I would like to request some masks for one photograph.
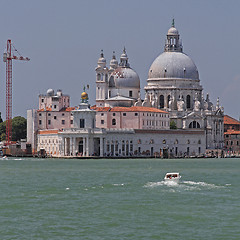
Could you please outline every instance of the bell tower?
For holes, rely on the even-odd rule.
[[[99,107],[104,107],[106,98],[107,98],[108,88],[108,69],[106,66],[106,60],[104,57],[103,50],[101,50],[100,58],[99,58],[97,63],[98,65],[95,70],[96,72],[96,106]]]

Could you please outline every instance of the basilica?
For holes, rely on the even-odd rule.
[[[211,101],[208,94],[204,97],[203,88],[200,84],[198,69],[190,57],[184,53],[180,35],[173,20],[172,25],[167,33],[164,51],[153,62],[148,73],[148,78],[144,87],[145,95],[142,100],[140,93],[140,79],[137,73],[131,67],[125,47],[118,61],[114,52],[108,68],[107,63],[102,50],[96,69],[96,105],[90,106],[88,102],[88,94],[84,91],[81,96],[81,102],[78,107],[70,107],[70,97],[58,90],[56,94],[50,89],[44,94],[39,95],[39,109],[28,110],[28,120],[27,141],[32,144],[33,152],[45,151],[48,155],[60,157],[71,156],[109,156],[118,157],[141,156],[177,157],[196,156],[202,156],[209,149],[222,149],[224,142],[223,109],[219,104],[219,98],[215,106]]]
[[[145,92],[145,97],[143,102],[140,97],[140,80],[138,75],[130,66],[125,48],[120,58],[119,65],[114,54],[110,64],[110,68],[106,68],[106,61],[102,54],[98,61],[96,86],[96,100],[97,106],[139,106],[151,107],[163,110],[169,112],[170,116],[170,120],[175,122],[177,129],[204,129],[206,136],[206,148],[211,149],[222,148],[224,143],[223,136],[224,129],[223,122],[223,109],[219,104],[219,98],[215,107],[211,101],[208,94],[204,98],[203,88],[200,84],[199,73],[197,68],[193,61],[188,55],[183,52],[183,48],[179,33],[176,28],[173,20],[171,28],[168,30],[165,43],[164,50],[153,62],[149,70],[148,75],[147,84],[144,88]]]

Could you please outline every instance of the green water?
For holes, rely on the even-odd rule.
[[[113,159],[89,160],[17,159],[13,159],[0,161],[0,239],[6,240],[11,239],[44,239],[53,240],[66,239],[70,240],[81,239],[107,239],[111,240],[118,239],[177,239],[191,240],[198,239],[240,239],[240,159],[179,159],[175,160],[147,159]],[[179,184],[164,183],[163,179],[165,172],[176,171],[181,173],[182,178]]]

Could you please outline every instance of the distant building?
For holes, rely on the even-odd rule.
[[[228,154],[239,155],[240,155],[240,121],[237,120],[227,115],[225,115],[224,118],[224,134],[225,150]]]

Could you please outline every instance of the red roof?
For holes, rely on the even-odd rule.
[[[225,135],[240,135],[240,131],[230,130],[228,130],[228,131],[223,134]]]
[[[59,130],[41,130],[40,129],[39,134],[58,134]]]
[[[110,110],[112,108],[108,107],[96,107],[96,105],[94,106],[92,106],[91,109],[94,110],[101,112],[106,112]]]
[[[237,120],[227,115],[225,115],[224,118],[224,124],[235,125],[240,125],[240,121]]]
[[[114,107],[109,111],[114,112],[147,112],[164,113],[168,113],[168,112],[158,109],[150,107],[136,106],[132,106],[134,107]]]
[[[64,108],[59,111],[61,112],[65,112],[63,111],[69,112],[75,109],[75,107],[66,107],[68,108]],[[47,111],[51,112],[52,110],[52,108],[46,107],[46,109],[43,108],[36,111],[41,112],[46,111],[49,112]]]

